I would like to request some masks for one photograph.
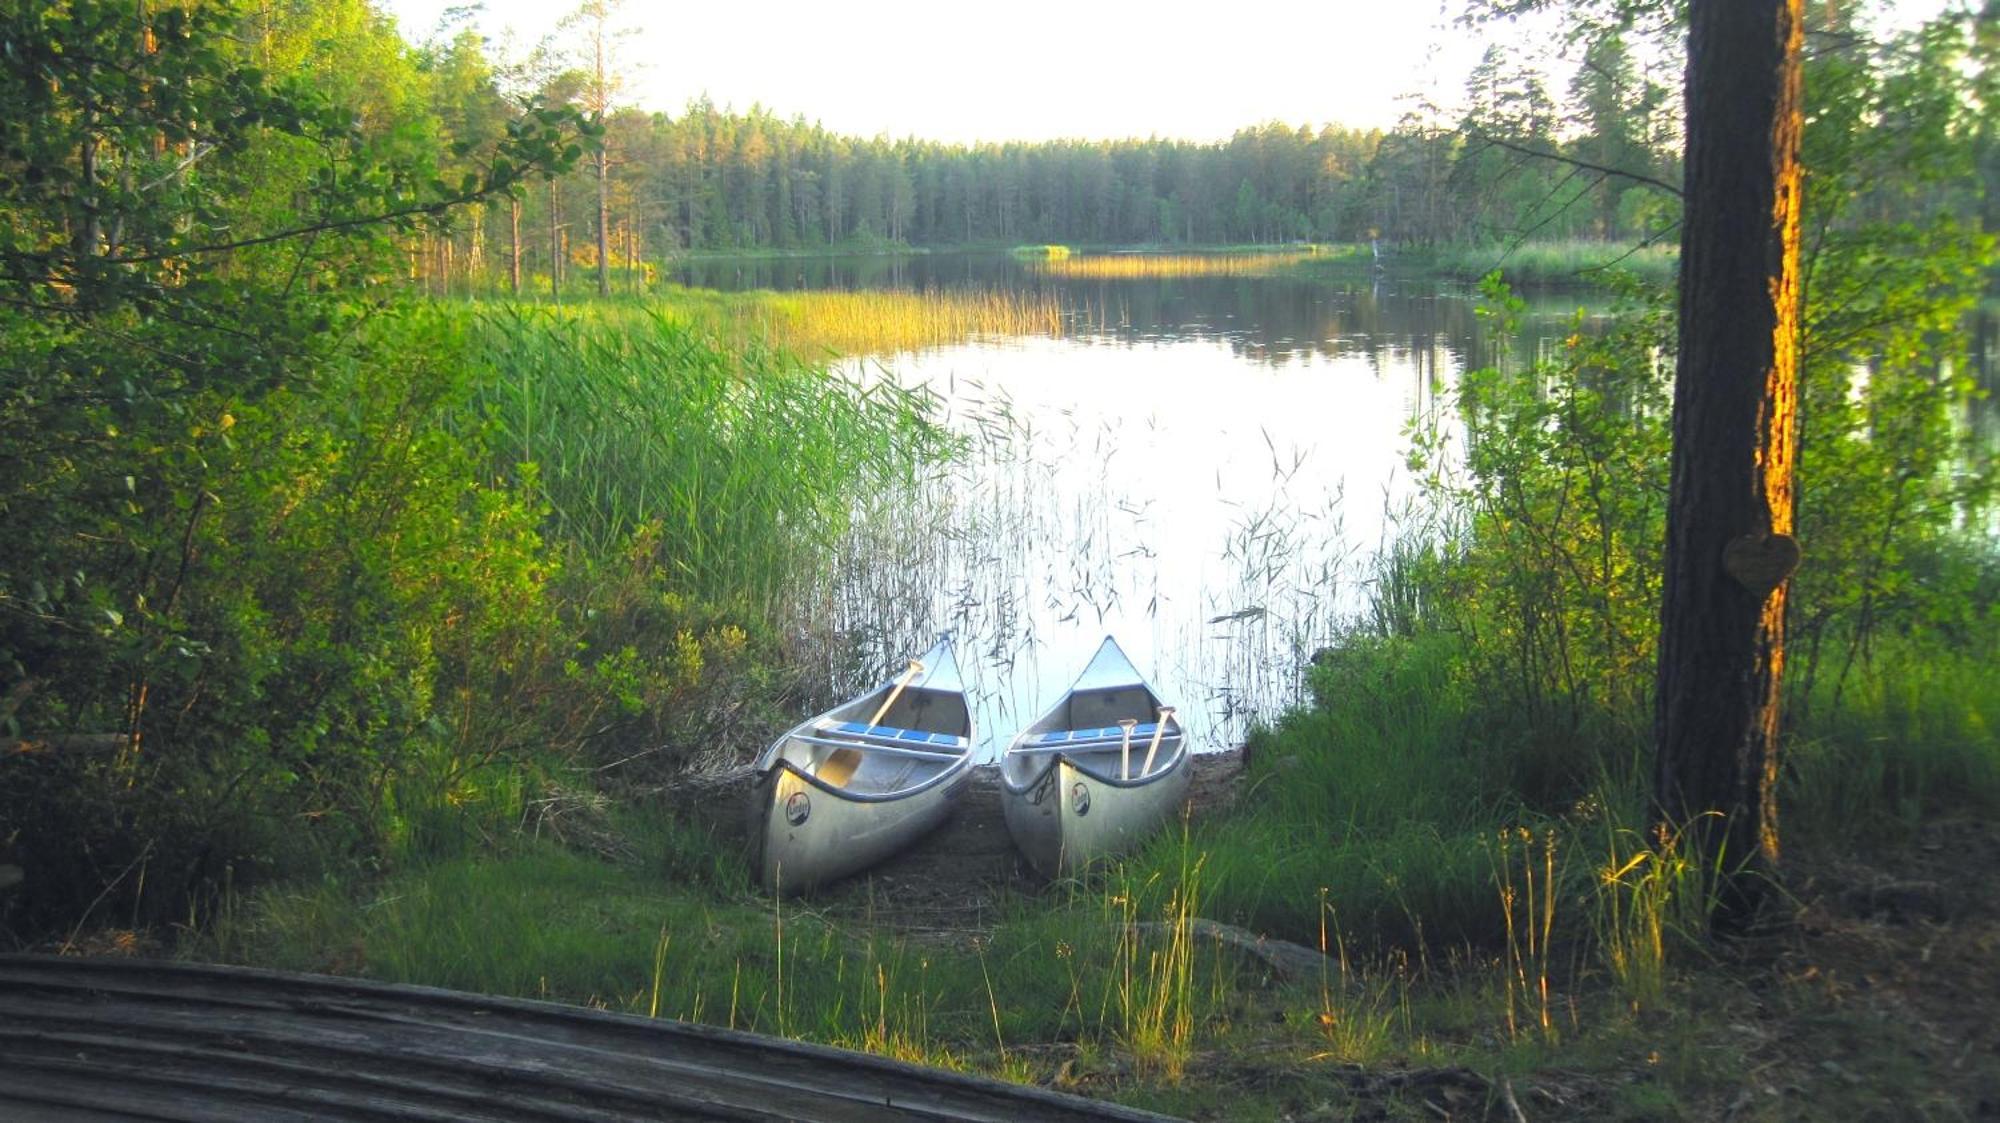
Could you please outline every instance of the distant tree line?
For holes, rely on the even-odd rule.
[[[1243,129],[1221,143],[1163,139],[951,145],[915,139],[855,138],[757,107],[736,113],[701,98],[674,114],[618,106],[622,60],[608,0],[591,0],[525,61],[502,66],[473,30],[433,41],[413,53],[432,93],[437,127],[448,139],[478,145],[497,132],[526,97],[576,108],[604,125],[603,150],[560,181],[500,209],[488,208],[425,250],[423,274],[437,288],[502,279],[517,290],[597,274],[600,288],[635,284],[650,263],[684,251],[785,251],[892,245],[932,247],[1046,243],[1183,245],[1377,240],[1391,248],[1541,240],[1677,241],[1682,105],[1675,59],[1642,65],[1617,23],[1596,27],[1578,44],[1576,73],[1560,89],[1533,63],[1495,45],[1469,76],[1457,116],[1415,112],[1391,130],[1268,123]],[[1851,39],[1849,18],[1834,12],[1812,30],[1827,43]],[[1924,186],[1926,194],[1959,192],[1976,211],[1980,184]],[[1904,188],[1887,183],[1862,187],[1904,206]]]
[[[603,117],[605,150],[562,181],[462,228],[454,244],[432,246],[427,273],[438,283],[502,274],[513,282],[593,272],[601,254],[612,282],[639,276],[640,263],[681,251],[802,250],[850,245],[1211,244],[1381,240],[1392,246],[1423,246],[1521,236],[1551,239],[1644,237],[1673,222],[1674,198],[1651,181],[1677,182],[1678,108],[1669,83],[1640,73],[1615,33],[1590,47],[1581,73],[1561,99],[1534,72],[1495,48],[1470,78],[1466,113],[1456,122],[1414,114],[1391,131],[1273,123],[1244,128],[1222,142],[1150,139],[951,145],[915,139],[855,138],[757,107],[736,113],[699,98],[677,114],[615,107],[619,61],[602,4],[588,4],[554,37],[518,65],[496,64],[479,34],[466,30],[418,49],[418,65],[429,73],[442,132],[474,143],[502,126],[513,104],[530,95]]]

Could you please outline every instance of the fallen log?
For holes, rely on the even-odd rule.
[[[1337,979],[1342,974],[1339,963],[1315,949],[1252,932],[1243,928],[1201,918],[1195,918],[1188,922],[1192,934],[1240,950],[1266,965],[1274,976],[1285,982],[1313,982]],[[1164,922],[1142,922],[1135,926],[1141,933],[1158,936],[1172,936],[1171,926]]]

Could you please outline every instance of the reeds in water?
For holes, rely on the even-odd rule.
[[[1309,248],[1294,251],[1184,254],[1113,254],[1053,256],[1033,264],[1034,271],[1050,276],[1074,279],[1112,280],[1220,276],[1262,276],[1291,269],[1315,257]]]
[[[942,288],[917,291],[845,291],[721,293],[689,290],[669,297],[667,307],[733,342],[757,347],[849,355],[890,354],[947,346],[981,336],[1064,336],[1065,318],[1059,297],[1047,291]]]
[[[843,534],[855,495],[912,473],[916,465],[948,454],[952,444],[928,420],[927,397],[883,381],[864,386],[768,346],[729,347],[711,333],[654,310],[610,306],[566,314],[515,308],[484,316],[477,331],[478,360],[490,373],[478,402],[498,432],[495,443],[502,465],[537,483],[548,505],[551,532],[600,559],[637,548],[668,569],[676,587],[714,603],[746,605],[768,611],[799,582],[813,579],[830,542]]]

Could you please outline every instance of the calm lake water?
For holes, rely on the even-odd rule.
[[[1114,636],[1208,751],[1240,743],[1254,719],[1272,717],[1302,696],[1302,668],[1363,603],[1370,554],[1395,535],[1413,492],[1403,456],[1410,427],[1436,417],[1460,371],[1491,360],[1501,344],[1523,359],[1569,332],[1580,309],[1587,330],[1610,312],[1600,296],[1534,293],[1519,338],[1492,340],[1467,286],[1359,269],[1307,279],[1294,276],[1071,281],[1050,278],[1005,255],[929,255],[920,257],[698,263],[677,280],[722,289],[1011,287],[1055,291],[1069,315],[1065,337],[1006,337],[846,364],[853,376],[927,386],[943,400],[945,420],[972,440],[968,462],[936,469],[919,494],[872,512],[842,551],[841,587],[828,591],[828,606],[877,669],[894,668],[941,630],[954,633],[985,753],[994,753],[1063,692],[1106,634]]]

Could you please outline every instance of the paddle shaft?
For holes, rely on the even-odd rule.
[[[1161,743],[1168,721],[1175,712],[1174,707],[1164,707],[1159,710],[1155,733],[1149,746],[1141,771],[1142,776],[1149,774],[1152,768],[1156,753]]]
[[[1131,737],[1135,727],[1138,723],[1136,719],[1129,718],[1118,721],[1123,733],[1121,741],[1121,780],[1129,779],[1129,760]]]
[[[924,671],[924,664],[919,660],[911,659],[907,670],[875,713],[868,723],[871,728],[878,726],[881,720],[893,705],[903,691],[916,677]]]

